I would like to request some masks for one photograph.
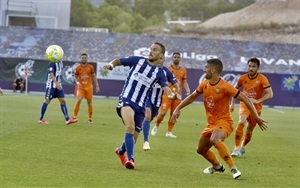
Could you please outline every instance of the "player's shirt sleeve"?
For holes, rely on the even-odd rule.
[[[158,83],[162,86],[160,87],[164,87],[168,86],[167,78],[166,77],[164,73],[163,69],[159,68],[159,70],[157,74],[158,79]]]
[[[52,73],[54,74],[56,70],[56,66],[55,63],[51,63],[51,61],[48,66],[48,72],[49,74]]]
[[[167,81],[169,82],[173,85],[177,83],[178,83],[177,79],[175,78],[172,72],[168,69],[164,67],[164,71],[166,72]]]
[[[137,56],[128,56],[130,57],[126,57],[120,58],[120,61],[123,66],[128,66],[130,67],[139,63],[139,62],[142,58],[145,62],[146,58]]]
[[[267,88],[271,87],[271,86],[266,76],[262,75],[261,74],[261,78],[260,81],[262,85],[263,89],[267,89]]]

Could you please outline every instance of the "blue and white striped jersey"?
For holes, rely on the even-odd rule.
[[[153,85],[153,87],[149,93],[148,100],[150,99],[151,103],[158,108],[159,108],[162,102],[163,90],[161,86],[157,83]],[[162,68],[164,72],[168,82],[169,82],[173,85],[177,83],[178,82],[176,78],[174,76],[172,72],[166,67],[162,67]]]
[[[169,86],[165,75],[163,69],[157,66],[153,66],[149,64],[146,58],[137,56],[131,56],[124,58],[120,58],[120,61],[123,66],[130,66],[129,74],[126,80],[121,94],[121,98],[125,98],[137,104],[141,107],[144,107],[149,92],[155,83],[158,83],[162,87]]]
[[[57,82],[61,84],[61,73],[62,75],[63,64],[61,60],[60,62],[56,63],[49,62],[48,69],[48,76],[46,84],[46,88],[56,88],[56,86],[52,80],[50,76],[50,73],[53,73],[55,77]]]

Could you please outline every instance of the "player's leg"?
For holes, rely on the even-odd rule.
[[[211,131],[209,128],[205,128],[201,134],[200,138],[198,142],[197,153],[203,156],[206,160],[212,164],[212,166],[208,167],[202,171],[206,174],[212,174],[215,172],[224,172],[225,168],[223,166],[217,158],[217,157],[212,149],[209,149],[213,146],[211,140],[210,142]]]
[[[146,103],[145,112],[145,116],[142,127],[144,141],[143,144],[143,150],[146,151],[150,150],[149,138],[150,124],[152,115],[151,111],[151,107],[147,106],[147,105]]]
[[[21,94],[24,90],[24,84],[22,82],[19,86],[20,90],[20,92]]]
[[[68,125],[74,123],[75,123],[79,120],[71,118],[70,118],[68,114],[68,110],[66,104],[64,92],[65,91],[61,90],[56,89],[56,91],[54,97],[57,97],[60,103],[61,110],[63,114],[66,121],[67,126]]]
[[[45,93],[45,98],[44,102],[43,102],[40,110],[40,114],[39,123],[42,124],[48,124],[48,122],[44,120],[44,116],[46,112],[48,104],[50,103],[53,98],[54,92],[55,92],[54,89],[46,88]]]
[[[84,91],[85,90],[81,89],[78,88],[76,92],[76,96],[77,100],[73,111],[74,111],[73,118],[76,119],[78,118],[78,114],[80,109],[80,106],[84,95]]]
[[[167,112],[170,107],[171,103],[171,100],[166,97],[165,96],[164,94],[162,101],[161,108],[160,106],[159,112],[157,116],[155,125],[151,131],[151,135],[153,135],[153,136],[157,133],[159,126],[163,120]]]
[[[235,157],[240,155],[240,150],[239,152],[240,147],[244,132],[244,128],[247,121],[247,117],[249,116],[250,112],[246,107],[242,106],[240,106],[239,113],[239,119],[238,124],[235,131],[235,143],[233,153],[232,151],[231,156]]]
[[[123,106],[121,109],[121,116],[125,126],[125,135],[124,140],[127,153],[127,161],[134,162],[134,142],[135,144],[134,136],[135,126],[134,117],[135,113],[131,106]],[[129,164],[128,163],[128,168],[131,169],[135,167]],[[127,168],[126,164],[127,162],[125,164],[126,168]]]
[[[166,137],[176,138],[178,136],[176,136],[172,133],[175,123],[176,122],[171,121],[171,118],[173,113],[176,108],[180,103],[182,101],[179,99],[175,99],[177,100],[173,100],[170,107],[170,114],[168,122],[168,126],[167,130]]]
[[[224,143],[223,141],[231,134],[232,130],[233,129],[226,129],[226,127],[230,127],[230,125],[226,125],[228,126],[222,126],[222,129],[216,128],[218,129],[213,130],[210,140],[214,146],[217,150],[221,158],[225,161],[233,175],[233,178],[236,179],[240,176],[241,176],[241,172],[237,170],[237,167],[236,167],[232,157],[231,158],[230,152],[228,148]],[[215,126],[218,127],[220,126]],[[224,123],[225,125],[225,122]]]
[[[246,150],[246,148],[247,144],[251,141],[253,133],[253,131],[256,125],[257,124],[255,120],[252,116],[253,115],[249,115],[247,119],[248,123],[247,127],[245,132],[244,139],[242,142],[240,149],[240,154],[241,156],[245,154]],[[258,112],[259,117],[261,114],[261,112]]]
[[[87,101],[88,111],[88,123],[91,124],[92,122],[93,106],[92,106],[93,90],[94,89],[90,88],[86,90],[85,94],[84,98],[85,97]]]

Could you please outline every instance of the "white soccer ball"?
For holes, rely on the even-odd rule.
[[[64,52],[62,48],[58,45],[50,45],[46,50],[45,55],[46,59],[51,62],[57,63],[58,62],[63,58],[64,54]]]

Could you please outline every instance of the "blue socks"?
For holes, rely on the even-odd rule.
[[[47,109],[48,104],[44,102],[41,107],[40,121],[41,120],[44,118],[44,115]]]
[[[142,131],[143,129],[144,142],[147,141],[148,141],[150,128],[150,121],[146,120],[144,120],[143,124],[142,128],[143,126]]]
[[[126,133],[125,136],[125,148],[126,146],[128,160],[132,159],[133,161],[134,159],[134,135],[130,133]]]
[[[68,114],[68,110],[67,109],[66,104],[61,104],[61,109],[63,113],[66,120],[67,121],[70,119]]]

